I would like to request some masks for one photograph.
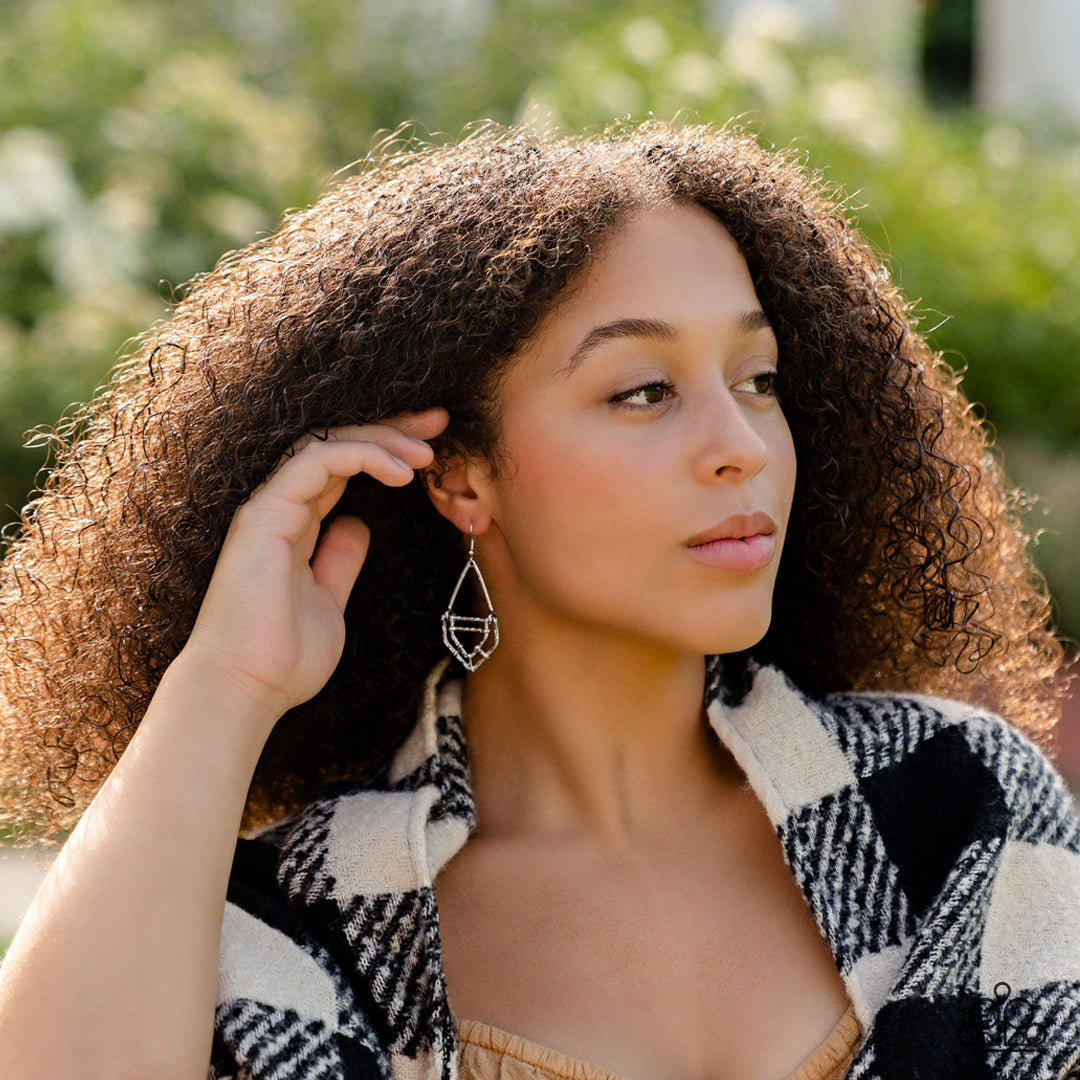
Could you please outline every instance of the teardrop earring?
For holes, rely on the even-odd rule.
[[[444,643],[457,660],[470,672],[474,672],[492,654],[499,641],[498,623],[483,576],[474,556],[475,540],[471,521],[467,562],[457,581],[446,610],[441,619]],[[459,593],[471,570],[475,574],[483,600],[487,604],[488,613],[482,617],[456,614],[453,609]],[[459,638],[458,634],[473,635],[475,643],[468,649]]]

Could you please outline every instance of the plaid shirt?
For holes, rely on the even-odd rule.
[[[1080,822],[1063,781],[1032,741],[1002,719],[972,706],[925,696],[853,693],[808,699],[775,668],[751,668],[735,682],[713,661],[704,693],[709,723],[740,765],[776,829],[786,860],[836,961],[864,1034],[848,1076],[854,1080],[1080,1080]],[[418,722],[378,789],[338,784],[283,823],[239,844],[223,927],[212,1076],[264,1080],[456,1080],[457,1055],[441,960],[433,878],[466,841],[475,819],[461,716],[462,682],[443,664],[428,681]]]

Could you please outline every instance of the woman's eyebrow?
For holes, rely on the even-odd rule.
[[[566,377],[573,373],[581,364],[589,352],[607,341],[625,338],[649,338],[672,342],[680,335],[674,326],[664,320],[644,318],[621,318],[591,329],[574,350],[568,362],[557,374]],[[771,324],[764,310],[758,308],[743,312],[737,319],[737,333],[748,334],[763,330],[772,330]]]
[[[662,320],[643,318],[621,318],[591,329],[574,350],[567,364],[558,374],[568,377],[583,361],[588,353],[603,343],[612,340],[626,338],[649,338],[671,341],[678,337],[678,332],[671,324]]]
[[[747,334],[762,330],[773,330],[771,322],[763,309],[757,308],[745,312],[738,318],[738,329],[740,333]]]

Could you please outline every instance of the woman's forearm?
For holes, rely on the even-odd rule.
[[[260,752],[276,717],[231,684],[182,654],[166,674],[134,739],[62,850],[33,903],[0,970],[0,1080],[156,1078],[205,1078],[210,1055],[220,931],[229,871],[247,791]]]

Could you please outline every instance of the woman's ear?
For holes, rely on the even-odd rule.
[[[463,533],[468,534],[471,526],[474,533],[480,536],[491,524],[489,485],[490,471],[488,465],[474,458],[455,457],[447,460],[438,461],[422,473],[428,496],[439,513],[452,523]]]

